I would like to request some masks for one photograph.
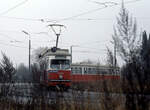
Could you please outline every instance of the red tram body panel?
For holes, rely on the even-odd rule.
[[[85,74],[87,75],[75,74],[73,75],[72,76],[72,82],[82,82],[80,83],[85,82],[93,82],[101,80],[113,79],[118,80],[116,79],[120,79],[120,76],[104,75],[95,75],[89,74],[90,75]]]
[[[106,79],[116,79],[114,80],[120,79],[120,69],[118,68],[109,67],[107,66],[82,64],[71,64],[71,55],[67,49],[57,49],[57,51],[53,52],[52,49],[47,49],[41,56],[40,64],[44,64],[44,71],[40,76],[40,84],[47,87],[58,86],[60,86],[68,88],[71,86],[71,83],[80,83],[93,82]],[[44,62],[46,63],[43,63]]]
[[[69,87],[71,86],[71,71],[68,71],[60,70],[56,72],[50,71],[48,71],[44,73],[45,75],[44,74],[44,79],[45,80],[41,81],[41,85],[42,84],[48,87],[60,86]]]
[[[114,67],[105,66],[93,64],[73,64],[71,65],[72,75],[72,82],[93,82],[101,80],[113,79],[116,80],[120,79],[120,71],[119,67],[114,68]]]
[[[48,71],[48,85],[50,86],[63,85],[67,87],[71,86],[70,81],[71,83],[71,71],[67,70],[69,71],[65,70],[60,70],[56,72],[54,72]]]

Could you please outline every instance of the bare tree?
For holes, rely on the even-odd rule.
[[[150,86],[150,69],[149,71],[150,65],[150,57],[149,53],[150,47],[150,35],[148,40],[146,32],[143,32],[143,39],[141,48],[139,49],[141,52],[142,53],[138,55],[134,55],[131,60],[130,63],[126,63],[123,68],[122,70],[123,76],[123,90],[126,95],[126,102],[127,108],[131,110],[136,109],[144,110],[148,110],[149,108],[150,99],[147,97],[149,97],[150,89],[149,84]]]
[[[107,64],[109,67],[113,67],[114,65],[114,56],[112,51],[108,48],[107,49]]]
[[[16,80],[19,80],[23,82],[27,82],[28,80],[28,82],[32,80],[31,73],[29,72],[29,68],[27,67],[22,63],[20,64],[19,65],[17,69],[16,76],[18,76],[18,79]]]
[[[39,60],[39,56],[41,53],[42,52],[48,49],[48,47],[40,47],[38,48],[33,51],[32,60],[34,62],[39,62],[40,58]]]
[[[121,10],[118,17],[117,18],[117,24],[115,28],[114,29],[113,41],[117,48],[119,54],[125,63],[122,68],[122,90],[126,98],[125,106],[127,110],[138,110],[136,109],[143,110],[148,110],[149,103],[149,99],[148,98],[147,93],[150,93],[150,90],[148,84],[150,84],[150,74],[149,76],[150,60],[149,54],[150,48],[150,42],[149,44],[150,39],[147,40],[147,37],[144,31],[143,36],[143,40],[141,44],[140,37],[137,33],[136,19],[134,21],[132,17],[129,17],[129,13],[126,8],[125,9],[123,2],[122,5]]]
[[[3,81],[1,82],[11,82],[14,75],[15,75],[16,71],[16,70],[13,65],[13,64],[10,60],[6,55],[5,53],[2,53],[3,58],[0,63],[0,73],[1,73],[3,78],[2,79]]]
[[[132,16],[129,16],[129,14],[128,10],[124,7],[124,3],[122,1],[122,6],[120,12],[119,11],[119,16],[117,18],[117,24],[114,28],[114,32],[113,37],[112,35],[114,45],[116,45],[117,51],[123,60],[123,61],[128,62],[130,61],[131,56],[135,53],[136,53],[138,46],[140,37],[138,37],[137,32],[137,26],[136,19],[133,20]]]
[[[1,84],[1,88],[0,89],[1,89],[0,96],[4,98],[5,99],[9,98],[7,96],[12,93],[11,86],[10,82],[11,84],[12,82],[13,76],[15,75],[16,71],[16,70],[13,66],[13,64],[10,60],[6,55],[7,54],[2,53],[3,58],[2,59],[0,63],[0,76],[1,74],[0,79],[2,83],[3,81],[3,84]]]

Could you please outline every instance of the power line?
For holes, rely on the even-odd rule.
[[[28,42],[17,40],[9,36],[2,33],[0,33],[0,37],[1,36],[8,38],[10,41],[10,43],[22,43],[26,44]],[[39,41],[33,40],[33,43],[38,43],[39,45],[39,42],[50,43],[50,42],[54,42],[54,40],[48,41]],[[19,47],[19,46],[12,45],[12,46]],[[3,42],[4,42],[4,41],[3,40]],[[6,43],[6,45],[7,45],[7,44]]]
[[[82,51],[78,50],[80,51],[76,50],[72,51],[78,53],[91,54],[103,54],[101,53],[106,54],[106,52],[102,52],[92,51]]]
[[[1,42],[0,45],[2,45],[9,46],[10,48],[10,46],[15,47],[28,49],[28,47],[19,46],[11,44],[5,43],[4,43],[0,41]],[[32,47],[32,49],[33,49],[33,48]]]
[[[74,18],[76,19],[71,19],[69,20],[76,21],[78,20],[83,21],[98,21],[107,20],[105,21],[115,20],[111,18]]]
[[[67,20],[78,21],[111,21],[116,19],[110,18],[76,18],[74,19],[69,19]],[[1,17],[12,19],[22,20],[31,21],[35,21],[46,22],[50,22],[48,21],[43,18],[39,19],[27,18],[20,18],[14,17],[4,16],[0,16]],[[138,19],[146,20],[150,20],[150,18],[148,17],[135,17]],[[50,20],[50,21],[55,23],[57,20]],[[48,18],[48,20],[49,20],[49,19]]]
[[[36,19],[32,18],[24,18],[16,17],[4,16],[0,16],[1,17],[9,19],[14,19],[19,20],[32,21],[38,21],[43,22],[47,19],[45,18],[40,18],[38,19],[34,18]],[[54,20],[53,19],[53,21],[54,21]]]
[[[85,12],[79,14],[69,17],[68,17],[61,19],[53,20],[55,19],[42,18],[38,19],[28,18],[11,17],[7,16],[0,16],[0,17],[4,17],[10,19],[26,20],[30,21],[34,21],[47,22],[54,22],[54,23],[62,21],[71,20],[86,20],[90,21],[103,20],[113,20],[109,18],[103,18],[105,19],[101,18],[95,19],[89,18],[85,18],[81,19],[83,18],[79,19],[80,18],[76,19],[73,19],[78,17],[81,16],[91,13],[101,10],[105,8],[116,6],[121,4],[120,3],[112,2],[106,2],[100,3],[102,2],[91,1],[96,3],[102,5],[105,7],[95,9]],[[26,0],[22,2],[13,7],[2,13],[0,15],[4,13],[5,14],[21,5],[28,1],[29,0]],[[130,0],[132,1],[128,1],[124,2],[125,4],[134,3],[138,1],[142,1],[140,0]],[[107,5],[110,4],[112,5]]]
[[[74,18],[76,19],[71,19],[69,20],[76,21],[111,21],[116,19],[110,18]],[[150,17],[135,17],[138,19],[146,20],[150,20]]]
[[[95,50],[100,51],[98,50],[102,51],[106,51],[106,49],[101,49],[89,47],[87,47],[83,46],[79,45],[74,46],[77,48],[81,48],[86,49]],[[63,47],[71,47],[69,46],[64,46],[63,44]]]
[[[11,39],[17,41],[17,40],[11,37],[9,37],[9,36],[2,33],[0,33],[0,35],[9,39]]]
[[[107,42],[111,42],[109,41],[95,41],[91,42],[81,43],[81,45],[85,45],[98,44],[102,44]]]
[[[84,46],[84,45],[88,44],[87,45],[91,44],[90,45],[93,43],[105,43],[107,42],[96,41],[94,42],[90,42],[82,44],[75,44],[76,46],[74,47],[78,48],[82,48],[89,49],[99,50],[100,49],[96,48]],[[69,43],[61,42],[59,43],[61,43],[63,47],[70,47],[70,44]],[[63,45],[63,44],[67,44],[68,45]],[[103,51],[106,51],[104,48]]]
[[[111,4],[115,5],[118,5],[118,3],[114,2],[109,2],[111,1],[107,2],[103,2],[91,1],[92,2],[97,4],[102,5],[106,7],[108,7],[109,4],[113,5]]]
[[[101,8],[97,8],[93,10],[92,10],[82,13],[69,17],[57,20],[51,20],[46,22],[57,22],[69,20],[77,17],[85,15],[91,13],[101,10],[107,7],[103,7]]]
[[[91,49],[98,50],[100,49],[88,47],[82,46],[77,46],[78,49],[78,47],[80,48]],[[107,51],[105,49],[102,51]]]
[[[126,4],[134,3],[142,0],[132,0],[124,2]]]
[[[40,34],[43,34],[47,36],[50,37],[50,35],[48,34],[48,32],[30,32],[30,34],[34,34],[34,35],[40,35]],[[14,30],[0,30],[0,32],[4,32],[5,33],[6,32],[20,33],[21,34],[22,32],[21,31],[14,31]],[[8,36],[8,35],[5,35],[6,34],[0,33],[0,35],[4,36],[11,39],[17,41],[16,39],[13,38]],[[39,42],[51,42],[51,41],[42,41],[40,40]],[[36,38],[36,37],[32,36],[32,39]],[[52,39],[54,39],[52,38]],[[53,40],[53,41],[55,41]],[[48,39],[47,39],[48,40]],[[21,41],[20,42],[21,42]]]
[[[1,15],[3,15],[9,12],[22,5],[28,1],[29,0],[25,0],[20,3],[12,7],[5,11],[1,13],[0,14]]]
[[[104,9],[110,7],[116,6],[121,4],[122,3],[109,2],[104,2],[103,4],[105,3],[105,5],[103,5],[105,7],[99,8],[98,8],[85,12],[79,14],[69,17],[67,17],[62,19],[56,20],[52,20],[46,22],[59,22],[68,20],[76,18],[80,16],[81,16],[91,13]],[[126,4],[134,3],[138,1],[142,1],[140,0],[130,0],[132,1],[123,2]],[[111,3],[113,5],[109,5],[109,6],[106,4]],[[102,6],[102,2],[101,4]]]

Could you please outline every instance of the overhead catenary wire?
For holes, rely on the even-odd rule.
[[[106,8],[115,6],[120,5],[122,4],[120,3],[112,2],[112,5],[107,6],[109,5],[106,4],[111,2],[104,2],[105,4],[104,6],[102,3],[103,7],[94,9],[89,11],[84,12],[70,17],[67,17],[62,19],[54,20],[50,20],[46,22],[55,22],[55,23],[59,22],[73,19],[81,16],[89,14],[95,12],[99,11]],[[124,2],[126,4],[134,3],[138,1],[142,1],[140,0],[133,0]]]
[[[0,36],[7,38],[10,43],[21,43],[26,44],[29,43],[24,40],[18,40],[5,34],[1,33],[0,32]],[[38,42],[42,43],[46,43],[55,42],[55,40],[45,41],[38,40],[40,41],[34,40],[32,39],[33,42],[31,43],[38,44],[40,43]],[[11,32],[12,32],[12,31],[11,30]],[[16,31],[15,30],[15,32],[16,32]],[[4,44],[4,41],[3,42]],[[14,46],[14,45],[13,44],[13,46]],[[17,45],[17,47],[18,47],[18,46]]]
[[[30,18],[16,17],[4,16],[0,16],[2,18],[12,19],[17,20],[30,21],[35,21],[36,23],[36,21],[40,22],[44,22],[51,19],[46,18]],[[56,20],[52,19],[50,20],[54,21]]]
[[[3,45],[11,47],[12,45],[12,47],[16,47],[21,48],[28,49],[28,47],[19,46],[7,43],[1,42],[0,40],[0,45]],[[33,49],[35,48],[30,48]]]
[[[101,51],[102,52],[98,51],[100,52],[94,51],[86,51],[74,50],[74,53],[78,53],[87,54],[107,54],[107,52]]]
[[[13,10],[27,2],[29,0],[25,0],[12,7],[1,13],[0,12],[0,16],[1,16],[8,13],[9,12]]]
[[[75,48],[82,48],[87,50],[87,49],[99,51],[99,50],[102,51],[108,51],[106,49],[102,49],[89,47],[80,45],[76,45]],[[68,46],[60,45],[63,47],[68,47],[69,49],[70,45],[68,45]]]
[[[94,11],[96,11],[100,9],[106,8],[108,6],[104,6],[104,7],[93,10],[83,13],[76,15],[74,15],[74,16],[62,19],[60,20],[66,20],[69,19],[67,20],[72,19],[75,17],[75,18],[79,16],[81,16],[85,14],[92,13]],[[27,1],[29,0],[26,0],[22,2],[9,9],[6,11],[5,10],[6,13],[14,9],[23,4]],[[133,0],[125,2],[126,3],[133,3],[137,1],[141,1],[139,0]],[[114,3],[115,4],[110,6],[119,5],[116,3]],[[41,19],[37,19],[41,21],[43,20]],[[16,40],[15,38],[14,40]],[[1,14],[0,13],[0,15],[1,15]],[[34,20],[34,19],[33,18],[33,20]]]
[[[13,30],[0,30],[0,35],[1,35],[10,39],[17,41],[19,40],[16,40],[16,39],[5,34],[2,34],[6,32],[9,33],[7,32],[18,33],[16,34],[20,33],[21,35],[22,32],[18,30],[19,31]],[[52,40],[50,41],[41,41],[40,39],[40,42],[50,42],[55,40],[53,40],[52,36],[49,35],[48,32],[30,32],[30,34],[37,35],[41,35],[42,34],[48,36],[50,38],[52,38]],[[38,36],[32,36],[32,38],[30,39],[38,38]],[[47,40],[49,40],[48,38]],[[21,40],[20,42],[22,42]]]
[[[12,40],[19,41],[5,34],[1,33],[0,32],[0,36],[2,36]]]
[[[112,18],[77,18],[73,19],[69,19],[72,21],[112,21],[116,19],[114,18],[115,19]],[[140,20],[142,19],[143,20],[150,20],[150,17],[135,17]]]
[[[118,3],[109,1],[103,2],[91,1],[92,2],[97,4],[102,5],[106,7],[108,7],[109,4],[118,5]]]
[[[86,45],[99,44],[103,44],[107,42],[111,42],[107,40],[108,41],[95,41],[82,43],[79,45]]]
[[[102,49],[99,51],[90,51],[78,50],[74,50],[74,52],[80,53],[84,53],[97,54],[101,54],[102,51],[104,52],[107,51],[103,49],[103,51]],[[12,44],[6,43],[3,42],[5,41],[0,41],[0,45],[8,46],[11,47],[15,47],[19,48],[28,49],[28,47],[20,46]],[[34,49],[36,48],[32,48],[30,49]],[[100,51],[101,51],[101,52],[100,53]]]
[[[75,18],[73,19],[69,19],[67,20],[74,21],[111,21],[116,19],[114,18],[115,19],[111,18]],[[0,16],[1,17],[12,19],[20,20],[31,21],[36,21],[45,22],[49,22],[49,20],[50,19],[46,20],[43,18],[36,19],[32,18],[20,18],[14,17],[4,16]],[[137,17],[135,18],[142,20],[140,19],[145,20],[150,20],[150,17]],[[51,21],[53,22],[51,23],[56,23],[57,20],[50,20]]]
[[[13,17],[5,16],[1,16],[2,13],[0,13],[0,17],[4,17],[10,19],[24,20],[33,21],[47,22],[51,22],[55,23],[68,20],[85,20],[91,21],[102,20],[113,20],[109,18],[100,19],[102,18],[95,19],[91,18],[79,18],[77,19],[77,17],[92,13],[103,9],[106,8],[115,6],[120,5],[120,3],[112,2],[101,2],[91,1],[97,3],[97,4],[100,3],[98,4],[105,6],[100,8],[95,9],[85,12],[78,14],[73,16],[60,19],[57,19],[53,20],[55,19],[43,18],[36,19],[32,18],[25,18]],[[15,8],[10,8],[10,9],[4,12],[3,13],[5,14],[21,5],[25,2],[26,2],[29,0],[25,0],[25,1],[24,0],[22,4],[22,2],[15,6],[13,7]],[[140,0],[132,0],[124,2],[126,4],[134,3],[138,1],[142,1]],[[112,4],[108,6],[107,5],[107,4]],[[76,19],[74,19],[75,17]]]
[[[90,49],[99,50],[101,49],[89,47],[81,46],[77,46],[77,48],[81,48]],[[102,50],[105,51],[105,49]]]
[[[68,20],[73,19],[77,17],[85,15],[91,13],[101,10],[107,7],[103,7],[101,8],[97,8],[86,12],[82,13],[69,17],[61,19],[55,20],[49,20],[46,22],[57,22],[55,23]]]
[[[81,16],[91,13],[101,10],[107,8],[108,6],[104,5],[102,3],[103,7],[98,8],[84,12],[73,16],[64,18],[59,20],[55,20],[55,22],[59,22],[62,21],[73,19],[78,17]],[[111,6],[109,6],[109,7],[111,7],[117,5],[117,4],[118,3],[114,4]],[[54,22],[53,20],[49,20],[51,21],[46,21],[49,22]]]

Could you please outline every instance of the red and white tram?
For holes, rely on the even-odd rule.
[[[44,72],[41,74],[40,79],[40,84],[41,84],[48,87],[55,86],[62,86],[66,88],[69,88],[71,85],[71,65],[70,67],[71,53],[70,55],[69,50],[65,49],[61,49],[57,48],[55,51],[55,48],[51,48],[53,49],[49,49],[44,52],[40,55],[41,61],[40,59],[40,63],[41,65],[44,61]]]

